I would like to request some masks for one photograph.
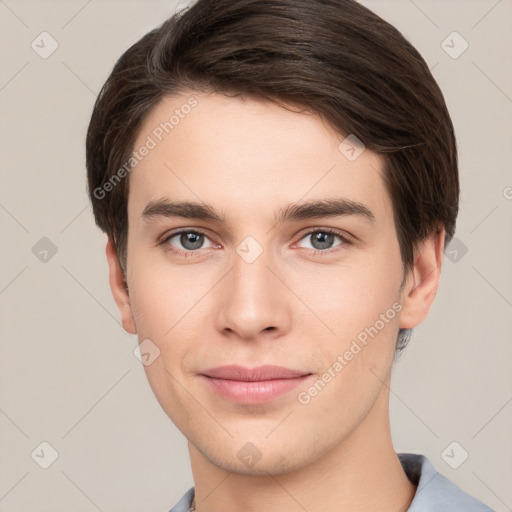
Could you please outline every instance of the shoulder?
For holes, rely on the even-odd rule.
[[[422,455],[406,453],[399,453],[398,457],[406,474],[411,482],[417,485],[417,490],[408,512],[436,512],[441,509],[444,512],[493,512],[493,510],[475,498],[466,493],[435,470],[428,458]]]
[[[194,499],[195,488],[191,487],[182,497],[179,501],[169,512],[188,512],[189,509],[192,503],[193,497]]]

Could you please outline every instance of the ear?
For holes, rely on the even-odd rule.
[[[124,275],[120,265],[118,259],[114,245],[109,236],[108,238],[106,248],[106,255],[109,267],[109,280],[112,293],[115,301],[120,311],[123,328],[128,332],[135,335],[137,332],[131,306],[130,299],[126,285],[124,281]]]
[[[444,249],[445,229],[441,228],[433,233],[419,245],[415,252],[414,261],[413,266],[409,269],[402,295],[402,309],[400,315],[399,327],[407,329],[413,328],[417,326],[425,320],[436,295],[439,283]]]

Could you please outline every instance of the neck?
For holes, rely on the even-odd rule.
[[[228,472],[211,463],[189,441],[189,450],[195,486],[194,506],[198,512],[235,512],[241,510],[255,512],[263,509],[269,512],[295,512],[302,509],[311,512],[337,512],[341,510],[378,510],[382,512],[403,512],[408,509],[416,490],[405,474],[392,444],[388,410],[389,392],[385,385],[373,408],[360,425],[339,445],[322,457],[305,466],[286,474],[246,475]]]

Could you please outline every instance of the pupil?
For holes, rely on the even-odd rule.
[[[186,248],[191,250],[199,248],[202,244],[202,235],[194,233],[183,233],[180,238],[181,244]]]
[[[323,249],[328,248],[332,244],[334,235],[329,233],[317,232],[313,237],[313,244],[311,245],[317,249]],[[316,243],[320,245],[318,247],[314,244]]]

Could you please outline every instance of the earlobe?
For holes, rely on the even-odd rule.
[[[109,280],[112,293],[121,315],[122,324],[124,329],[131,334],[135,334],[137,333],[128,291],[124,279],[124,275],[119,262],[114,245],[109,236],[108,238],[106,248],[106,255],[109,267]]]
[[[425,320],[435,299],[439,283],[444,250],[445,230],[443,228],[434,232],[418,246],[415,252],[414,263],[408,272],[402,296],[402,310],[400,316],[399,328],[411,329],[417,326]]]

